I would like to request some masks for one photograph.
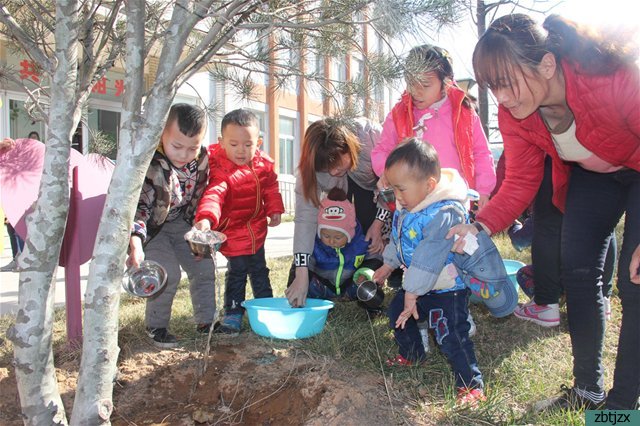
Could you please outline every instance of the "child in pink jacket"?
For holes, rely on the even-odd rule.
[[[466,181],[469,188],[474,189],[481,195],[478,204],[481,209],[487,201],[496,183],[496,177],[492,155],[478,116],[469,98],[454,82],[452,65],[447,50],[435,46],[424,45],[412,48],[406,59],[405,74],[407,89],[384,122],[381,138],[372,151],[371,158],[374,172],[381,177],[379,185],[387,187],[383,174],[386,159],[395,146],[405,138],[414,136],[428,142],[435,147],[439,157],[441,167],[457,169]]]

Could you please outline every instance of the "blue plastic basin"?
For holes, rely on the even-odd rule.
[[[264,337],[283,339],[299,339],[313,336],[321,332],[325,324],[329,310],[334,306],[333,302],[327,300],[307,298],[305,307],[297,308],[292,308],[286,298],[262,298],[243,301],[242,305],[246,310],[251,328],[257,334]]]
[[[503,259],[504,265],[509,278],[512,283],[517,291],[519,287],[516,277],[517,271],[525,265],[524,263],[516,260],[507,259]],[[472,293],[470,296],[470,303],[481,303],[481,299]]]

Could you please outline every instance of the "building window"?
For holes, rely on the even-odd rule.
[[[279,124],[279,173],[281,174],[294,175],[294,153],[295,131],[295,120],[290,118],[280,117]]]
[[[250,111],[255,114],[258,119],[259,125],[259,135],[262,140],[262,144],[259,148],[264,152],[268,154],[269,152],[269,141],[266,135],[267,135],[266,123],[265,116],[265,112],[255,110],[251,109]]]
[[[12,139],[25,138],[33,131],[37,132],[41,141],[45,140],[46,136],[43,122],[34,121],[28,114],[25,108],[25,102],[17,100],[11,99],[9,101],[9,135]]]
[[[112,159],[116,158],[120,126],[120,112],[113,111],[95,108],[89,108],[88,112],[89,142],[89,151],[99,153]]]

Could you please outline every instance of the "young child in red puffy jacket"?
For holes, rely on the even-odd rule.
[[[208,186],[200,202],[196,215],[196,228],[204,231],[212,229],[223,233],[228,237],[219,250],[228,260],[225,279],[224,315],[215,330],[228,334],[239,334],[244,310],[240,303],[245,300],[246,278],[250,276],[254,298],[273,297],[265,257],[264,244],[267,233],[267,226],[277,226],[280,222],[284,207],[278,184],[273,160],[258,149],[261,143],[258,118],[249,110],[237,109],[226,114],[221,123],[221,136],[218,143],[209,147],[210,178]]]

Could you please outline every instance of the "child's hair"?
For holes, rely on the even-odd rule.
[[[477,43],[473,55],[473,67],[478,84],[484,87],[516,87],[514,74],[516,70],[524,74],[537,73],[536,67],[547,53],[552,53],[558,61],[562,59],[579,65],[583,71],[589,74],[611,74],[622,65],[632,64],[637,60],[638,54],[637,46],[630,35],[623,32],[617,34],[598,32],[592,28],[580,25],[557,15],[551,15],[545,19],[542,28],[530,17],[524,14],[512,14],[501,17],[494,21]],[[546,37],[542,29],[547,31]]]
[[[447,50],[437,46],[429,45],[425,44],[412,48],[407,55],[405,62],[405,79],[415,79],[417,75],[427,72],[435,72],[440,80],[444,82],[454,80],[452,60]]]
[[[226,126],[230,124],[234,124],[243,127],[255,127],[259,129],[259,122],[258,118],[254,113],[247,109],[240,108],[229,112],[223,117],[221,124],[221,132],[223,135]]]
[[[333,201],[343,201],[347,200],[347,193],[342,189],[338,187],[333,187],[327,194],[326,198]]]
[[[207,125],[207,116],[205,110],[199,106],[183,103],[179,103],[171,106],[166,123],[167,126],[176,120],[181,133],[188,137],[196,136],[202,133]]]
[[[349,154],[353,170],[357,167],[360,150],[360,145],[357,137],[345,124],[333,119],[324,119],[312,123],[307,129],[304,136],[298,169],[302,183],[303,195],[305,199],[311,201],[316,208],[320,203],[317,192],[317,184],[316,173],[327,171],[340,164],[341,155]]]
[[[436,46],[426,44],[412,48],[407,55],[404,66],[404,71],[405,79],[410,81],[418,79],[418,75],[428,72],[435,72],[439,80],[445,85],[454,84],[453,62],[449,53],[446,49]],[[464,107],[472,108],[472,103],[466,95],[463,101]]]
[[[38,132],[36,131],[31,131],[28,136],[29,139],[40,140],[40,137]]]
[[[438,182],[440,179],[441,169],[437,152],[432,145],[415,137],[411,137],[405,139],[390,152],[385,164],[385,170],[398,163],[404,163],[411,169],[412,173],[416,179],[425,179],[433,176]]]

